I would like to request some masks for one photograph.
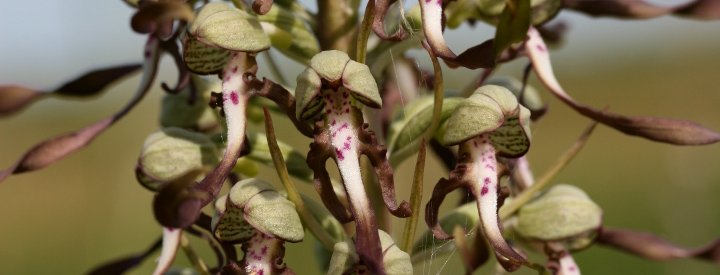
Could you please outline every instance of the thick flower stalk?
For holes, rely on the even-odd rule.
[[[314,140],[307,158],[308,165],[314,170],[315,186],[328,209],[342,222],[356,221],[356,247],[361,259],[374,274],[384,274],[380,241],[374,212],[368,199],[362,179],[359,160],[360,155],[366,155],[370,160],[377,173],[385,203],[391,213],[399,217],[408,217],[410,212],[407,202],[396,205],[394,186],[391,168],[385,157],[386,150],[377,144],[374,134],[363,123],[362,115],[359,109],[360,104],[375,108],[382,105],[377,85],[367,66],[351,60],[346,53],[339,51],[326,51],[320,53],[311,59],[310,66],[297,77],[296,108],[298,118],[314,123]],[[350,214],[343,206],[334,192],[328,173],[325,169],[325,163],[328,158],[333,158],[336,162],[341,175],[350,206]]]
[[[438,211],[440,205],[448,193],[460,187],[467,187],[476,199],[483,232],[488,241],[495,250],[496,254],[516,264],[523,264],[527,262],[526,258],[514,250],[504,239],[501,231],[497,212],[500,190],[498,180],[500,167],[497,157],[516,158],[525,154],[529,148],[530,142],[529,119],[530,111],[518,103],[516,97],[504,87],[487,85],[478,89],[474,94],[459,105],[447,122],[443,143],[447,145],[459,145],[460,158],[456,167],[450,174],[450,179],[441,179],[436,186],[426,209],[426,222],[438,239],[447,239],[452,238],[438,224]]]

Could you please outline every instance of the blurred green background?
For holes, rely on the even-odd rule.
[[[161,234],[150,209],[152,194],[135,182],[133,170],[145,136],[157,129],[161,81],[175,82],[175,74],[171,61],[165,57],[155,90],[129,115],[94,141],[89,147],[41,171],[11,177],[0,185],[0,274],[81,274],[99,263],[143,250]],[[720,23],[694,21],[669,17],[643,21],[598,20],[564,11],[558,18],[571,26],[564,45],[552,53],[556,74],[563,85],[577,100],[599,108],[607,106],[614,112],[672,117],[697,121],[712,129],[720,130],[720,34]],[[697,147],[676,147],[625,136],[601,125],[577,158],[555,180],[581,186],[605,210],[605,225],[654,232],[678,244],[695,247],[720,237],[720,145]],[[18,84],[41,89],[50,89],[70,78],[96,67],[140,61],[144,37],[131,32],[128,22],[133,10],[119,1],[74,1],[21,2],[7,3],[0,10],[0,84]],[[38,102],[18,115],[0,120],[0,167],[8,167],[30,146],[49,137],[77,129],[111,114],[129,99],[140,79],[136,74],[93,100],[73,101],[52,98]],[[596,246],[575,255],[584,274],[718,274],[718,266],[694,260],[654,263],[602,247]],[[551,109],[546,117],[534,126],[534,141],[529,157],[536,175],[540,175],[576,138],[589,122],[544,92]],[[313,245],[310,241],[287,245],[287,263],[300,274],[316,274]],[[492,29],[480,25],[474,30],[466,26],[446,34],[456,52],[492,36]],[[455,274],[461,270],[457,258],[438,257],[415,267],[417,274]],[[407,198],[413,163],[412,158],[395,172],[400,198]],[[477,72],[445,70],[449,89],[459,89],[474,78]],[[292,133],[280,133],[281,137],[306,152],[309,140]],[[429,168],[425,176],[427,194],[445,171]],[[502,68],[500,73],[520,77],[526,61],[518,61]],[[285,64],[286,74],[290,80],[301,70],[299,65]],[[151,258],[132,274],[147,274],[154,268]],[[277,182],[275,173],[265,168],[262,178]],[[423,68],[431,68],[421,52],[414,52]],[[317,197],[310,185],[298,182],[305,193]],[[210,255],[201,242],[193,240],[203,255]],[[188,265],[184,255],[178,254],[177,265]],[[491,271],[486,267],[477,274],[486,274]],[[212,266],[214,257],[207,257]],[[440,166],[429,162],[431,168]]]

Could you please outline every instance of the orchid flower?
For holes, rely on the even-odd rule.
[[[406,217],[410,215],[408,203],[396,204],[392,170],[385,157],[386,151],[382,146],[378,145],[373,133],[367,130],[367,125],[363,125],[362,115],[359,109],[360,104],[378,109],[382,104],[377,85],[367,66],[351,60],[346,53],[339,51],[324,51],[310,59],[310,66],[298,76],[296,92],[296,115],[299,119],[313,122],[315,128],[314,139],[307,157],[308,164],[314,171],[315,188],[320,194],[326,206],[340,222],[356,221],[356,247],[362,261],[376,274],[383,274],[380,244],[374,212],[367,197],[361,175],[359,158],[362,153],[369,158],[376,171],[382,191],[384,201],[390,212],[399,217]],[[334,192],[328,173],[325,169],[325,163],[328,158],[333,158],[337,163],[349,201],[351,214],[343,206]]]
[[[302,225],[293,203],[282,196],[269,184],[263,181],[255,179],[248,179],[236,183],[231,189],[229,194],[219,197],[215,202],[216,213],[212,220],[212,231],[216,238],[224,243],[241,244],[244,255],[240,265],[245,274],[257,275],[284,274],[295,274],[292,270],[285,265],[284,258],[284,242],[300,242],[305,237]]]
[[[196,195],[188,197],[184,203],[178,203],[176,212],[167,217],[158,218],[164,226],[177,228],[185,228],[194,222],[200,214],[200,209],[212,201],[218,195],[223,183],[238,159],[245,137],[246,120],[245,113],[250,90],[248,75],[255,75],[256,69],[254,54],[270,47],[269,39],[263,32],[257,19],[243,11],[229,6],[223,3],[209,3],[202,8],[188,30],[184,43],[184,59],[188,69],[199,74],[211,74],[218,73],[222,81],[222,109],[226,120],[227,130],[227,143],[224,154],[218,165],[199,183],[187,187]],[[159,196],[169,192],[161,189]],[[161,204],[156,204],[161,208],[166,207]]]
[[[447,194],[455,189],[464,186],[468,188],[476,199],[483,232],[485,236],[497,254],[517,264],[527,263],[526,258],[514,250],[504,239],[500,228],[497,211],[500,190],[498,180],[498,163],[497,156],[516,158],[525,154],[530,146],[530,111],[518,103],[516,97],[504,87],[487,85],[480,88],[469,98],[461,102],[447,122],[443,143],[447,145],[459,145],[460,158],[456,167],[450,174],[450,179],[441,179],[436,186],[426,209],[426,221],[436,238],[441,239],[452,238],[438,224],[438,209]]]

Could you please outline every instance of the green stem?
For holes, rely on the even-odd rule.
[[[265,116],[266,136],[269,149],[275,168],[282,183],[287,193],[288,199],[294,203],[295,207],[298,212],[302,222],[325,248],[332,251],[335,244],[338,241],[333,238],[324,230],[322,226],[312,215],[305,206],[301,196],[295,185],[290,179],[286,164],[277,142],[277,138],[275,133],[271,116],[267,108],[263,108]]]
[[[404,251],[411,251],[413,240],[414,240],[416,231],[418,218],[420,215],[420,209],[422,202],[424,172],[426,152],[426,143],[424,139],[421,142],[414,173],[412,189],[410,197],[410,203],[412,211],[412,215],[407,218],[403,232],[403,239],[400,248]]]
[[[366,60],[367,44],[371,31],[372,22],[374,18],[374,10],[375,8],[373,0],[369,0],[361,24],[358,36],[356,48],[357,50],[356,61],[364,64]]]
[[[534,184],[530,186],[517,196],[510,201],[499,210],[500,219],[505,220],[515,213],[518,209],[532,199],[542,189],[549,185],[551,179],[565,167],[579,152],[583,147],[589,138],[597,123],[598,122],[592,122],[584,131],[575,143],[566,151],[560,157],[548,171]]]
[[[432,50],[427,44],[423,42],[423,45],[427,52],[431,60],[433,65],[434,75],[434,100],[432,120],[430,126],[427,131],[425,135],[428,141],[433,138],[434,133],[439,126],[441,117],[444,94],[444,85],[443,78],[442,69],[437,57]]]
[[[186,255],[199,274],[204,275],[210,275],[209,269],[202,259],[199,257],[190,244],[190,243],[184,232],[181,237],[180,245]]]

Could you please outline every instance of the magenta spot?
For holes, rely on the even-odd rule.
[[[326,114],[330,114],[331,112],[330,108],[329,110],[328,108],[326,111]]]
[[[257,275],[264,275],[264,270],[260,269],[262,270],[257,271]]]
[[[344,160],[344,156],[342,152],[343,151],[338,150],[340,149],[335,149],[337,157],[340,160]]]
[[[144,53],[144,57],[146,58],[150,58],[151,56],[151,52],[148,50],[147,49]]]
[[[537,50],[541,52],[545,52],[546,50],[544,46],[540,44],[537,44],[536,47]]]
[[[261,250],[260,254],[263,255],[265,255],[267,252],[268,247],[267,246],[263,246],[261,249]]]
[[[348,98],[349,94],[346,92],[343,93],[343,98]]]
[[[483,186],[481,190],[481,196],[482,196],[486,195],[489,191],[487,186]]]
[[[262,259],[262,257],[258,255],[257,255],[252,258],[258,261],[261,261]]]
[[[476,148],[478,146],[477,141],[474,140],[473,143]]]
[[[332,126],[335,126],[336,124],[336,120],[333,120],[331,123]]]
[[[576,269],[576,267],[574,266],[569,266],[568,269],[570,271],[575,271]]]
[[[491,181],[489,177],[485,177],[484,180],[484,184],[486,185],[490,183]]]
[[[343,124],[340,128],[339,130],[347,129],[348,128],[348,124],[347,123],[343,123]]]
[[[233,90],[230,94],[230,98],[233,104],[235,105],[239,104],[239,98],[238,94],[234,91]]]
[[[346,137],[346,140],[350,141],[352,138],[353,137],[350,136]]]
[[[350,144],[349,142],[345,142],[344,144],[344,148],[345,150],[349,150],[350,148]]]
[[[236,66],[232,69],[232,73],[237,73],[238,67]]]
[[[345,113],[349,113],[350,111],[348,106],[345,110]]]

